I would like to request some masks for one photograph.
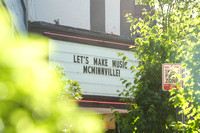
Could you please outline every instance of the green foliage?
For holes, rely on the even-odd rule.
[[[139,46],[134,49],[135,53],[135,57],[137,57],[139,61],[139,66],[130,68],[137,70],[134,81],[132,82],[132,86],[127,85],[127,89],[119,94],[128,97],[134,97],[134,101],[140,110],[133,108],[131,109],[129,114],[132,113],[133,123],[131,123],[137,127],[137,132],[172,132],[172,127],[170,126],[173,121],[176,121],[175,117],[176,113],[172,105],[173,101],[175,106],[183,107],[188,110],[183,111],[189,114],[192,105],[197,106],[196,111],[200,105],[196,104],[199,103],[198,96],[194,98],[193,93],[197,93],[199,94],[197,90],[199,81],[199,44],[199,13],[199,1],[187,0],[183,0],[179,1],[175,0],[169,1],[163,0],[153,1],[155,0],[145,1],[141,0],[140,4],[148,4],[153,8],[149,13],[144,10],[143,14],[145,15],[144,19],[138,18],[133,18],[130,13],[126,15],[127,21],[131,23],[130,30],[134,32],[131,34],[137,34],[141,36],[135,39],[135,45]],[[175,95],[170,102],[169,100],[170,96],[169,92],[162,91],[162,63],[185,63],[186,68],[192,68],[190,76],[187,81],[184,89],[185,91],[181,94],[173,92]],[[188,118],[194,117],[194,121],[188,120],[188,126],[194,125],[186,131],[197,131],[199,118],[192,116]],[[176,130],[180,130],[181,124],[176,124]],[[190,91],[188,92],[189,88],[196,91]],[[127,82],[125,78],[123,82],[124,84]],[[140,118],[135,121],[135,120],[138,116]],[[196,115],[199,117],[197,113],[193,112]],[[157,25],[153,25],[156,21]]]
[[[59,87],[60,85],[59,89],[58,94],[59,99],[64,100],[62,99],[69,98],[77,100],[81,100],[82,99],[81,94],[82,96],[82,92],[78,82],[76,81],[71,80],[70,78],[66,80],[65,77],[66,79],[66,75],[63,71],[63,68],[58,66],[56,66],[55,69],[56,75],[59,80]]]
[[[100,133],[104,130],[101,129],[102,125],[102,121],[97,117],[93,115],[89,117],[85,111],[78,109],[77,105],[68,99],[58,101],[57,97],[57,93],[59,88],[58,80],[56,76],[55,72],[50,72],[49,69],[48,61],[46,60],[48,56],[48,42],[47,40],[37,36],[16,38],[12,38],[12,32],[9,24],[6,18],[5,12],[0,9],[0,36],[0,104],[0,132],[7,133],[45,133],[74,132],[95,133]]]
[[[141,122],[139,119],[142,119],[143,116],[140,114],[143,114],[142,110],[136,105],[127,104],[127,108],[129,112],[128,114],[121,114],[117,111],[116,110],[113,114],[115,115],[116,128],[116,132],[119,133],[126,133],[137,132],[141,132],[143,131],[137,128],[143,127],[144,128],[145,126],[142,120]],[[132,111],[133,110],[135,111]]]
[[[199,54],[200,46],[200,39],[199,35],[200,27],[200,21],[199,17],[196,17],[190,25],[191,29],[188,29],[188,31],[185,35],[184,41],[184,45],[178,50],[184,59],[182,62],[182,69],[186,70],[188,70],[182,74],[186,75],[180,79],[184,82],[183,86],[179,86],[177,89],[179,90],[171,90],[171,99],[169,100],[173,101],[174,106],[182,109],[179,112],[179,114],[184,114],[185,118],[185,121],[178,121],[176,124],[174,121],[173,125],[175,129],[188,132],[200,132],[199,126],[200,122],[200,90],[199,92],[200,86],[199,87],[200,79],[200,59],[199,61],[200,53]]]

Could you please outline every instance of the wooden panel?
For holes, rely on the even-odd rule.
[[[90,24],[91,30],[101,32],[105,32],[105,0],[90,0]]]
[[[115,120],[114,115],[110,114],[105,114],[103,118],[104,122],[106,126],[106,129],[115,129]],[[112,120],[111,121],[111,119],[112,119]]]
[[[105,17],[106,29],[106,33],[112,33],[116,35],[120,35],[120,0],[106,0],[105,3]]]
[[[29,3],[29,20],[32,21],[42,21],[50,23],[54,23],[54,20],[59,20],[59,24],[62,25],[74,27],[83,29],[87,29],[90,30],[90,0],[84,0],[84,2],[81,0],[34,0],[30,0]]]

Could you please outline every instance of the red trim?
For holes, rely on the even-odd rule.
[[[120,45],[132,47],[138,47],[135,45],[133,45],[122,43],[113,42],[101,40],[93,39],[80,37],[74,36],[72,36],[60,34],[48,32],[44,32],[44,34],[46,34],[51,35],[64,37],[77,39],[90,41],[97,42],[110,43],[111,44]]]
[[[127,103],[114,102],[110,102],[96,101],[82,100],[71,100],[73,101],[77,101],[81,103],[96,103],[105,104],[109,104],[122,105],[126,105]],[[133,105],[135,105],[135,103],[130,104]]]

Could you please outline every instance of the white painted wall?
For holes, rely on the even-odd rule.
[[[43,21],[51,23],[55,23],[54,22],[55,19],[59,19],[60,25],[64,25],[79,28],[86,29],[90,30],[90,0],[29,0],[29,20],[32,21]]]
[[[113,34],[120,35],[120,0],[105,0],[105,29],[106,33],[110,33],[113,32]]]
[[[14,28],[17,30],[20,35],[26,34],[27,33],[27,29],[24,21],[24,17],[26,17],[24,15],[22,6],[20,1],[18,0],[4,0],[6,6],[8,10],[11,20],[10,20],[13,24]]]
[[[131,65],[136,65],[138,64],[135,58],[132,57],[134,57],[134,53],[129,51],[120,50],[108,48],[93,46],[83,44],[68,42],[52,40],[50,40],[49,43],[49,47],[50,49],[49,54],[50,64],[54,65],[58,65],[64,68],[64,70],[69,78],[71,78],[71,79],[79,82],[81,89],[82,87],[83,94],[93,95],[110,96],[118,96],[117,90],[121,90],[125,87],[121,84],[120,78],[125,78],[131,81],[133,81],[134,74],[133,72],[132,74],[130,69],[120,69],[121,76],[120,77],[116,77],[104,75],[100,75],[83,73],[83,65],[92,66],[94,66],[93,61],[93,57],[103,58],[108,59],[108,67],[104,66],[104,68],[113,68],[111,62],[113,60],[122,60],[120,59],[122,58],[117,56],[117,52],[121,52],[125,53],[126,56],[133,60],[133,62],[130,62],[127,67],[130,68]],[[80,55],[89,57],[89,64],[81,63],[74,63],[73,59],[73,55]]]

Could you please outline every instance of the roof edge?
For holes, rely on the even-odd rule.
[[[102,33],[84,29],[77,28],[66,26],[55,24],[53,24],[41,21],[36,21],[32,22],[29,22],[29,32],[32,32],[41,34],[53,39],[58,40],[75,42],[92,45],[96,46],[113,48],[118,49],[126,50],[130,50],[129,46],[135,46],[134,43],[134,39],[132,38],[119,36],[106,33]],[[94,42],[89,42],[92,41]]]

